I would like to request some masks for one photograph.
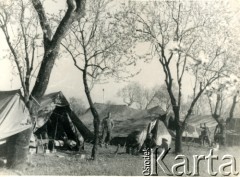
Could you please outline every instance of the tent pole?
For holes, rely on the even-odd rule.
[[[57,119],[54,135],[53,140],[53,151],[55,148],[55,140],[57,132],[58,120],[58,116]]]
[[[40,134],[41,143],[43,150],[44,151],[45,149],[43,144],[42,135]],[[43,152],[43,153],[44,153],[45,152]]]

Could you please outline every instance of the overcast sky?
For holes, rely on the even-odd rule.
[[[58,91],[62,91],[68,98],[74,96],[82,99],[86,102],[86,97],[84,93],[82,81],[81,72],[76,69],[73,65],[72,60],[68,58],[61,58],[57,60],[51,76],[49,85],[46,93]],[[133,78],[129,79],[129,82],[136,81],[140,83],[145,87],[149,88],[164,83],[164,74],[161,67],[160,63],[155,58],[153,61],[147,64],[145,63],[139,63],[136,67],[136,69],[142,69],[141,73]],[[1,38],[0,47],[0,90],[7,90],[18,89],[21,87],[19,82],[19,78],[12,75],[12,67],[10,61],[7,59],[3,59],[2,57],[6,51],[6,43],[3,35],[0,30],[0,40]],[[103,102],[103,89],[105,90],[105,94],[104,101],[110,100],[119,104],[123,104],[120,98],[117,97],[116,92],[125,85],[127,84],[126,82],[118,83],[112,81],[106,84],[95,85],[92,91],[93,101],[96,102]],[[48,0],[47,7],[49,8],[46,10],[53,12],[53,11],[57,12],[59,9],[64,8],[64,1],[57,0],[56,2]],[[190,77],[186,77],[184,81],[185,84],[183,86],[184,93],[191,93],[193,81]],[[240,6],[240,1],[234,0],[231,1],[234,6]],[[143,51],[147,48],[144,45],[139,47],[139,51]]]

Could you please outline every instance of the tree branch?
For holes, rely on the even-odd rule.
[[[38,15],[40,22],[41,27],[43,32],[43,36],[44,46],[47,47],[49,41],[51,41],[52,35],[52,31],[50,27],[50,25],[47,18],[46,14],[41,2],[39,1],[41,0],[32,0],[32,3]]]
[[[62,43],[61,44],[70,55],[74,63],[74,64],[77,68],[78,69],[83,72],[83,69],[79,66],[78,65],[76,59],[76,58],[73,54],[69,49],[69,48]]]

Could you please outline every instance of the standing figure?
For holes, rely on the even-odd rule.
[[[215,142],[221,144],[219,145],[225,146],[226,144],[226,122],[222,119],[221,118],[217,126],[216,127],[214,134],[215,135],[214,138]]]
[[[112,131],[114,127],[114,124],[112,119],[111,118],[111,114],[112,113],[108,112],[108,116],[103,119],[102,122],[102,132],[101,147],[105,142],[105,145],[106,149],[111,140],[112,136]]]
[[[203,127],[201,123],[200,126],[201,130],[202,128],[201,134],[199,138],[200,138],[201,145],[204,145],[206,140],[210,147],[211,143],[210,136],[210,131],[208,127],[207,127],[205,122]]]

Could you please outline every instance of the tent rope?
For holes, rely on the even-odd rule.
[[[30,96],[31,96],[36,103],[40,106],[40,104],[35,97],[31,94]]]

